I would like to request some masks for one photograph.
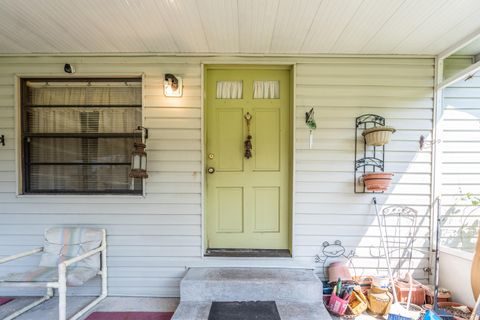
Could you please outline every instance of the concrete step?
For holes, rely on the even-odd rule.
[[[281,319],[284,320],[332,320],[330,315],[322,303],[304,303],[288,301],[276,301],[277,308]],[[211,302],[202,302],[182,301],[176,310],[172,320],[208,320],[209,313],[211,305]]]
[[[305,303],[317,303],[322,304],[322,293],[323,289],[321,281],[316,277],[312,270],[304,269],[262,268],[190,268],[181,282],[180,289],[181,301],[203,301],[207,302],[216,301],[289,301]]]

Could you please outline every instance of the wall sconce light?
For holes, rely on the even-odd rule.
[[[173,74],[165,74],[164,81],[164,95],[167,97],[181,97],[182,95],[183,87],[183,83],[182,78],[174,76]]]
[[[131,168],[129,173],[129,177],[134,178],[139,178],[144,179],[148,178],[147,167],[147,153],[145,152],[146,144],[141,141],[134,143],[134,149],[131,154]],[[142,130],[142,134],[147,140],[148,136],[148,129],[140,126],[136,130]]]

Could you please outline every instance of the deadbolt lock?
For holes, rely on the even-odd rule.
[[[208,156],[209,159],[214,159],[215,155],[213,153],[209,153]]]

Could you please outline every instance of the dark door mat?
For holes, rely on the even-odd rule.
[[[212,302],[209,314],[208,320],[281,320],[275,301],[242,301],[240,302]]]
[[[291,257],[290,250],[286,249],[238,249],[216,248],[210,248],[206,250],[205,256],[221,257]]]

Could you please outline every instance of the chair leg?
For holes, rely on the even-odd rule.
[[[53,289],[51,288],[47,288],[47,292],[46,295],[41,298],[37,300],[36,300],[30,304],[15,312],[5,318],[2,319],[4,320],[11,320],[30,310],[40,304],[50,299],[53,295]]]
[[[101,295],[89,304],[83,308],[70,318],[69,320],[76,320],[78,319],[93,308],[96,305],[100,302],[107,297],[108,293],[107,280],[108,275],[107,272],[107,259],[106,257],[107,253],[105,248],[103,251],[102,249],[102,259],[101,270],[99,273],[101,277]],[[104,241],[106,241],[105,234],[104,235]]]
[[[60,264],[59,267],[59,282],[58,280],[59,285],[58,289],[59,301],[59,320],[66,320],[66,290],[67,292],[66,283],[66,267],[64,264]]]

